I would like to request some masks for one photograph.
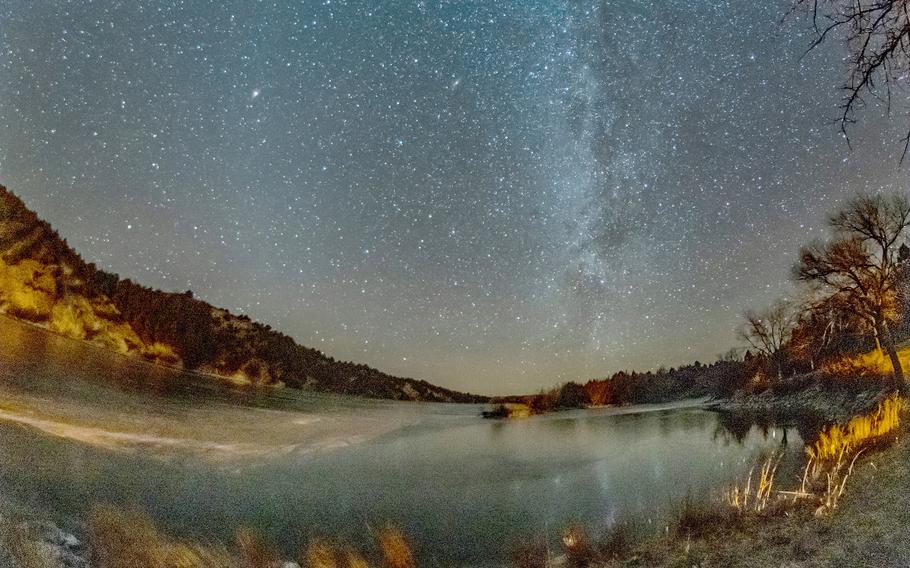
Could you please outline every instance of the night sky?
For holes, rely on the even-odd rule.
[[[861,113],[849,150],[834,121],[846,71],[837,42],[799,58],[812,39],[803,18],[780,23],[789,3],[677,0],[590,2],[430,2],[99,1],[45,2],[0,0],[0,180],[55,226],[86,259],[150,286],[183,291],[262,321],[334,357],[368,363],[385,371],[484,393],[526,391],[568,380],[602,376],[624,368],[648,369],[714,359],[736,343],[733,331],[743,310],[794,292],[788,273],[800,243],[823,234],[825,215],[850,193],[905,188],[907,171],[899,167],[901,122],[872,107]]]

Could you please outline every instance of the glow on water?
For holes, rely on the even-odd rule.
[[[691,406],[579,411],[515,421],[480,420],[478,406],[396,403],[281,391],[252,391],[234,387],[214,387],[208,379],[175,373],[78,344],[0,319],[0,336],[7,347],[0,357],[0,494],[7,506],[18,505],[76,527],[93,504],[101,501],[145,509],[169,532],[208,539],[228,538],[239,525],[259,528],[290,552],[312,536],[334,536],[356,543],[369,539],[370,529],[391,520],[413,537],[422,560],[472,566],[506,558],[513,542],[530,535],[553,534],[570,522],[582,521],[596,531],[624,518],[636,518],[658,530],[667,513],[688,498],[704,498],[744,474],[762,452],[782,449],[795,473],[804,451],[797,429],[761,428]]]

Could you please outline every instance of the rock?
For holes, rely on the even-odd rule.
[[[49,522],[42,522],[40,523],[24,523],[20,526],[34,535],[36,539],[55,546],[71,549],[77,549],[81,548],[81,543],[78,538],[71,534],[64,531],[53,523]]]
[[[38,542],[38,548],[42,556],[49,561],[47,565],[57,568],[89,568],[88,561],[80,554],[64,546],[55,545],[44,542]]]
[[[53,523],[47,522],[22,522],[6,530],[17,532],[26,539],[26,543],[31,542],[33,546],[29,546],[40,559],[43,565],[52,568],[90,568],[83,545],[77,537],[61,529]],[[8,550],[4,554],[0,554],[0,568],[27,568],[9,554]]]

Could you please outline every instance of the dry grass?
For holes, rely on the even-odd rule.
[[[301,553],[300,564],[307,568],[371,568],[370,562],[358,551],[348,546],[344,546],[327,539],[319,538],[311,541]],[[415,568],[416,562],[413,550],[403,532],[394,526],[388,525],[376,533],[376,541],[382,561],[382,565],[388,568]]]
[[[218,544],[207,544],[172,538],[160,532],[148,516],[139,512],[127,511],[111,506],[98,506],[93,511],[87,524],[88,535],[91,546],[91,563],[96,568],[280,568],[284,563],[277,549],[256,531],[243,528],[236,532],[233,550]],[[371,563],[361,553],[350,547],[340,545],[325,539],[315,539],[301,551],[300,564],[308,568],[371,568]],[[412,547],[403,532],[394,526],[388,525],[376,533],[376,542],[381,563],[386,568],[416,568],[416,559]],[[47,568],[37,564],[22,564],[23,568]],[[27,546],[29,541],[23,540],[23,546]],[[29,552],[23,548],[22,556]]]
[[[160,533],[152,521],[142,513],[125,511],[109,506],[99,506],[93,510],[88,525],[88,531],[91,543],[91,564],[97,568],[241,568],[242,564],[238,563],[223,546],[210,546],[198,543],[170,538]]]
[[[349,547],[343,547],[324,539],[316,539],[310,543],[301,559],[301,565],[308,568],[370,568],[370,564],[362,554]]]
[[[757,476],[753,475],[755,468],[751,468],[743,485],[736,485],[725,492],[725,498],[728,505],[739,512],[753,511],[759,513],[766,510],[774,495],[774,485],[776,472],[783,456],[771,455],[765,459],[760,468]]]
[[[875,349],[866,353],[850,356],[844,356],[828,363],[824,366],[824,370],[830,374],[840,376],[865,376],[888,375],[894,373],[890,358],[881,349]],[[898,357],[904,369],[910,369],[910,347],[898,349]]]
[[[853,472],[856,461],[865,450],[861,449],[855,453],[850,461],[849,466],[845,468],[844,451],[842,450],[835,463],[824,473],[825,483],[824,489],[820,497],[820,503],[815,512],[816,517],[831,513],[837,508],[839,500],[844,494],[847,482],[850,476]]]
[[[351,548],[346,548],[343,553],[343,558],[346,568],[370,568],[369,563],[364,556],[357,551]]]
[[[712,502],[695,501],[687,497],[675,518],[674,534],[678,538],[686,538],[701,537],[715,531],[720,527],[727,525],[734,520],[728,508],[720,506]]]
[[[836,424],[821,431],[814,443],[807,445],[806,451],[810,459],[819,462],[834,460],[840,459],[844,453],[854,452],[869,444],[873,443],[890,434],[897,432],[901,422],[901,418],[907,407],[907,401],[895,393],[884,400],[870,413],[854,417],[850,421],[843,425]]]
[[[343,565],[339,556],[339,552],[336,546],[328,540],[320,539],[316,539],[311,541],[302,554],[300,560],[300,565],[309,568],[342,568]]]
[[[235,548],[242,568],[274,568],[281,565],[281,558],[276,548],[270,543],[257,531],[247,528],[241,528],[235,532]]]
[[[412,547],[401,530],[391,525],[388,525],[379,531],[376,537],[377,544],[382,555],[383,561],[386,568],[415,568],[416,563]]]
[[[770,506],[785,503],[794,505],[800,502],[815,503],[815,514],[819,516],[832,513],[846,489],[847,482],[860,455],[869,447],[893,436],[898,430],[907,405],[906,400],[894,394],[883,400],[872,412],[854,417],[845,424],[835,424],[820,431],[816,441],[805,446],[807,460],[798,488],[791,490],[775,490],[775,475],[781,458],[773,456],[765,458],[756,476],[754,467],[743,483],[734,486],[724,492],[725,501],[730,508],[739,513],[761,513]]]

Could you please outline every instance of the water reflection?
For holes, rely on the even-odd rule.
[[[95,501],[145,508],[165,530],[207,539],[229,538],[236,526],[256,526],[290,553],[311,537],[331,535],[356,543],[369,539],[370,529],[392,520],[414,538],[422,561],[449,565],[482,564],[505,559],[512,543],[534,533],[557,534],[560,527],[579,520],[596,533],[620,519],[637,519],[658,531],[661,519],[687,498],[706,498],[748,471],[759,455],[775,450],[783,453],[782,470],[799,471],[803,456],[804,427],[710,412],[696,407],[648,407],[567,412],[516,421],[491,421],[478,418],[479,406],[425,405],[361,400],[288,391],[216,388],[210,382],[133,361],[0,320],[0,336],[12,346],[0,355],[0,407],[15,416],[0,423],[0,496],[75,527]],[[57,435],[15,417],[50,421],[64,429]],[[94,437],[71,435],[89,427]],[[161,444],[162,438],[186,443]]]
[[[757,413],[717,411],[717,427],[714,433],[714,439],[727,444],[732,443],[743,444],[750,435],[758,434],[765,439],[778,439],[784,445],[789,443],[788,432],[794,430],[798,433],[800,440],[810,440],[815,438],[820,430],[825,426],[826,422],[823,418],[816,416],[791,416],[785,417],[768,413]]]

